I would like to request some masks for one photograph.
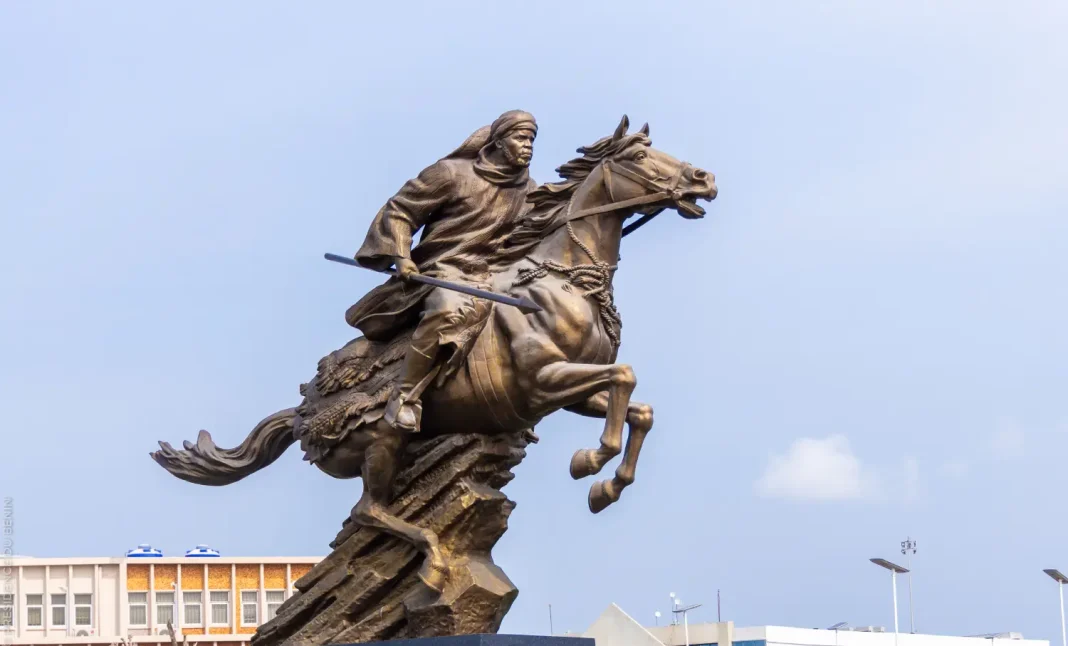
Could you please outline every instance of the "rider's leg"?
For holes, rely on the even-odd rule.
[[[424,301],[424,311],[413,335],[406,353],[403,371],[400,382],[393,392],[385,413],[386,421],[396,428],[412,432],[419,430],[421,410],[420,396],[436,365],[443,337],[455,324],[460,309],[466,302],[459,293],[438,288],[433,290]]]
[[[402,379],[392,394],[385,413],[386,421],[396,428],[413,432],[418,430],[420,419],[419,394],[415,390],[434,368],[438,347],[436,340],[431,343],[416,343],[414,339],[407,350],[404,363]]]

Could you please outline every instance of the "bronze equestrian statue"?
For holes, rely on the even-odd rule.
[[[716,198],[715,176],[652,147],[648,126],[629,134],[625,115],[613,134],[577,151],[582,155],[557,169],[563,180],[535,187],[527,172],[537,127],[530,114],[513,110],[471,136],[464,145],[411,180],[379,211],[355,260],[376,271],[395,267],[395,275],[348,310],[346,320],[365,334],[320,361],[315,379],[301,387],[303,403],[267,417],[234,450],[217,448],[206,431],[180,451],[163,442],[152,458],[175,476],[199,484],[225,486],[272,464],[290,445],[299,442],[307,459],[333,478],[363,478],[363,494],[351,515],[354,524],[383,531],[413,545],[424,557],[417,576],[432,590],[441,592],[450,571],[436,532],[390,513],[401,457],[410,443],[456,434],[491,435],[532,432],[538,421],[560,409],[605,420],[599,448],[576,451],[569,467],[574,479],[595,475],[622,450],[623,458],[613,477],[591,485],[588,504],[594,514],[613,504],[634,480],[639,451],[653,423],[653,407],[630,399],[637,381],[631,366],[616,363],[622,321],[613,301],[613,285],[626,218],[639,214],[643,221],[668,208],[691,220],[705,215],[697,201]],[[534,301],[542,310],[534,313],[409,281],[416,272]],[[413,236],[422,228],[421,241],[412,248]]]

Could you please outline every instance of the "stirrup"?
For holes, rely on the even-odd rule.
[[[386,422],[396,429],[413,433],[419,432],[421,427],[421,418],[422,408],[421,404],[418,400],[410,401],[406,401],[406,396],[402,393],[391,396],[387,404],[384,414],[384,418]],[[399,424],[397,420],[404,408],[408,408],[413,414],[415,418],[415,422],[412,426],[405,424]]]

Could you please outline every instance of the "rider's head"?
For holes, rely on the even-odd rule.
[[[496,149],[510,166],[524,168],[530,165],[533,152],[533,145],[537,132],[537,126],[535,118],[528,112],[517,110],[512,110],[501,115],[490,127],[490,138]]]

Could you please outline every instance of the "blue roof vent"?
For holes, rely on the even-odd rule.
[[[126,552],[126,557],[162,557],[163,553],[161,550],[153,548],[148,544],[139,544],[136,548]]]
[[[185,557],[219,557],[220,553],[206,545],[202,544],[198,544],[193,549],[189,550],[185,553]]]

